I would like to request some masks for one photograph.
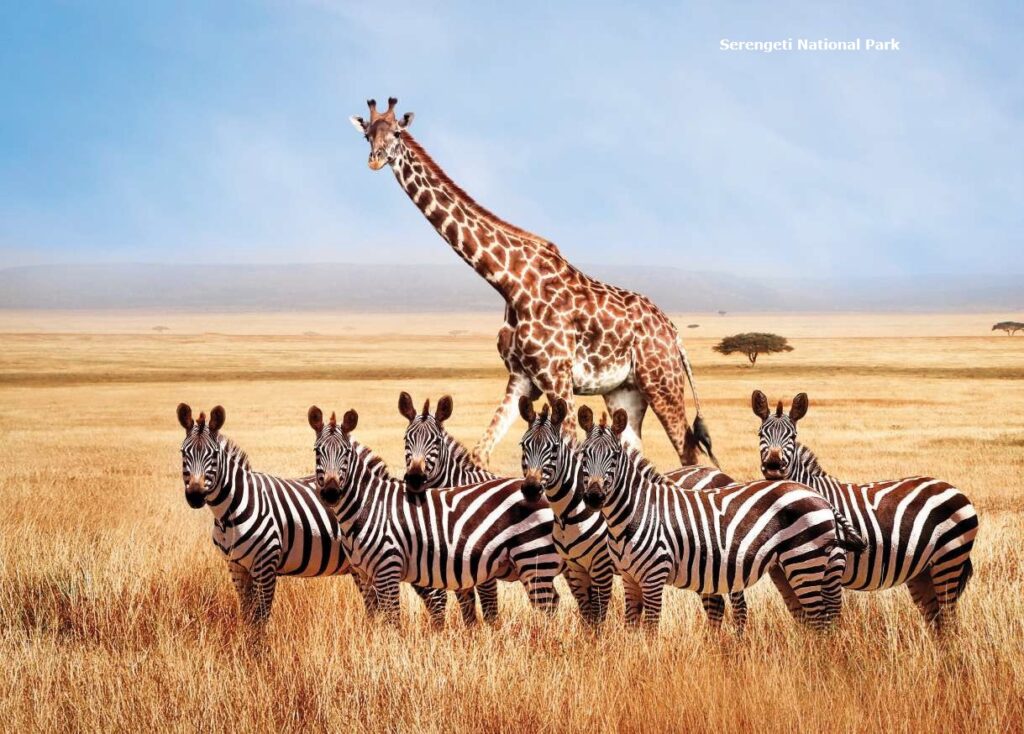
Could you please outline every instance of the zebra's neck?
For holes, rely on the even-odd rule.
[[[584,506],[581,479],[581,461],[574,442],[566,441],[559,448],[559,464],[551,487],[547,489],[545,493],[549,503],[556,517],[563,518],[571,516]]]
[[[352,455],[349,474],[341,488],[341,499],[336,511],[339,527],[344,535],[353,535],[360,530],[369,510],[378,502],[385,502],[389,496],[404,491],[404,482],[391,476],[384,461],[368,448],[352,440]]]
[[[243,450],[226,437],[222,436],[220,453],[218,463],[216,490],[207,503],[211,510],[217,523],[224,527],[231,526],[239,516],[252,514],[255,504],[255,511],[263,510],[263,490],[252,480],[252,472],[247,455]]]
[[[470,451],[452,436],[446,433],[439,457],[439,463],[441,470],[438,475],[428,486],[437,488],[458,486],[498,478],[495,474],[475,464],[472,459]]]
[[[822,468],[815,454],[807,447],[801,444],[797,444],[788,478],[793,481],[805,484],[830,499],[831,493],[839,486],[839,480],[833,477]]]
[[[643,458],[639,451],[632,449],[625,452],[620,460],[620,466],[611,493],[611,500],[602,508],[609,534],[616,539],[622,538],[628,531],[638,510],[640,502],[659,486],[670,483],[656,471],[653,466]]]

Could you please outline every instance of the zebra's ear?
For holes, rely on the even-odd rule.
[[[616,436],[621,435],[628,425],[628,416],[625,410],[620,408],[615,411],[613,415],[612,431]]]
[[[582,429],[589,434],[594,425],[594,419],[593,412],[589,406],[583,405],[578,409],[578,421]]]
[[[180,403],[177,407],[176,412],[179,423],[184,429],[186,432],[190,432],[194,425],[194,421],[192,417],[192,409],[188,404]]]
[[[449,395],[444,395],[439,399],[435,413],[435,420],[439,423],[443,423],[452,415],[453,409],[453,398]]]
[[[211,410],[209,425],[209,429],[212,434],[218,432],[223,425],[226,417],[225,410],[222,406],[218,405]]]
[[[532,402],[528,396],[522,395],[519,400],[519,411],[521,416],[526,423],[531,424],[536,419],[536,414]]]
[[[759,390],[754,390],[751,398],[751,402],[753,413],[763,421],[768,418],[770,411],[768,401],[766,395]]]
[[[794,424],[806,415],[809,405],[809,400],[806,393],[800,393],[794,397],[789,413],[789,417]]]
[[[400,395],[398,406],[400,414],[406,418],[410,422],[414,420],[417,415],[411,396],[408,392],[403,391]]]
[[[551,422],[556,425],[561,424],[565,419],[568,413],[568,407],[566,401],[560,397],[552,407]]]
[[[322,410],[318,406],[314,405],[309,408],[307,417],[310,427],[319,435],[323,428],[324,423]]]
[[[358,423],[358,414],[353,408],[344,414],[341,429],[343,433],[347,435],[355,429]]]

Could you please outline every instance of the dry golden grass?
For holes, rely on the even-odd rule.
[[[862,480],[928,473],[956,482],[972,497],[982,516],[973,581],[962,604],[960,633],[941,645],[930,638],[904,591],[849,595],[841,628],[821,637],[796,628],[767,583],[752,590],[750,634],[741,642],[708,634],[696,595],[669,589],[662,627],[654,637],[621,627],[621,595],[605,633],[596,637],[581,628],[567,603],[551,621],[531,612],[519,587],[504,587],[500,628],[464,631],[453,608],[445,631],[429,630],[418,602],[405,595],[406,618],[399,630],[367,624],[350,579],[283,580],[264,646],[249,650],[226,572],[209,540],[210,514],[190,510],[183,501],[177,452],[181,436],[172,411],[182,399],[203,410],[221,402],[227,409],[226,432],[248,450],[256,468],[289,476],[310,472],[313,437],[304,420],[307,405],[360,409],[360,438],[398,466],[403,426],[395,405],[400,388],[420,399],[450,391],[457,399],[451,430],[471,443],[480,435],[501,393],[504,378],[492,344],[498,316],[213,315],[0,313],[0,498],[0,724],[4,730],[113,730],[133,728],[273,731],[312,728],[414,730],[697,730],[814,731],[1011,730],[1024,728],[1024,604],[1021,600],[1024,523],[1024,339],[988,334],[993,316],[680,316],[677,323],[701,322],[701,330],[684,330],[722,466],[740,478],[756,475],[756,422],[749,410],[749,391],[757,386],[774,398],[806,390],[813,404],[801,435],[839,476]],[[797,351],[748,367],[710,351],[713,336],[762,328],[789,335]],[[646,450],[665,469],[675,464],[664,433],[649,416]],[[518,426],[501,445],[494,463],[510,473],[517,467]],[[148,331],[156,323],[173,328],[162,336]]]

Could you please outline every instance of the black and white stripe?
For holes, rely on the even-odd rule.
[[[759,433],[761,468],[766,478],[785,479],[805,484],[827,499],[866,542],[865,551],[846,555],[842,586],[866,592],[907,584],[913,599],[926,621],[938,631],[955,616],[956,604],[973,572],[970,555],[978,527],[978,517],[968,498],[957,488],[941,480],[922,476],[863,484],[842,483],[822,469],[813,453],[797,441],[797,422],[806,414],[809,403],[806,393],[797,394],[787,415],[780,400],[773,415],[765,394],[756,389],[752,395],[752,410],[762,421]]]
[[[551,538],[553,515],[546,503],[530,503],[521,495],[521,480],[498,479],[450,489],[432,489],[411,493],[404,482],[389,476],[381,459],[349,437],[359,418],[355,410],[347,411],[340,425],[333,419],[325,423],[320,409],[311,407],[308,420],[316,432],[316,479],[320,498],[337,516],[343,544],[355,570],[364,579],[364,597],[369,611],[382,610],[394,617],[398,611],[398,583],[402,581],[436,589],[464,591],[491,580],[519,580],[525,587],[532,605],[551,612],[557,602],[553,582],[563,565]]]
[[[624,411],[615,411],[613,426],[595,425],[590,409],[580,408],[579,421],[589,435],[581,448],[584,501],[592,508],[600,508],[607,524],[611,557],[625,585],[627,623],[658,624],[665,584],[705,594],[721,595],[745,589],[767,573],[782,591],[795,617],[819,628],[831,623],[841,602],[836,565],[843,552],[838,546],[833,510],[825,499],[807,488],[793,482],[761,481],[708,491],[681,490],[657,472],[635,451],[624,446],[620,438],[628,420]]]
[[[558,400],[553,407],[546,405],[537,414],[529,398],[524,396],[519,401],[520,415],[528,426],[520,442],[525,496],[530,499],[545,495],[555,515],[553,536],[556,547],[566,563],[565,577],[585,619],[598,624],[605,619],[615,571],[607,543],[607,528],[600,512],[589,508],[584,502],[581,475],[581,460],[575,438],[561,429],[567,411],[566,401]],[[718,469],[693,465],[680,468],[665,475],[679,488],[709,490],[732,484],[733,480]],[[724,599],[717,595],[701,596],[703,608],[713,626],[719,627],[724,617]],[[743,591],[730,593],[737,632],[742,634],[747,618],[747,609]]]

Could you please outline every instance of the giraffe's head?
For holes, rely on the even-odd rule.
[[[211,410],[208,423],[205,412],[200,414],[197,420],[193,418],[191,406],[182,402],[177,408],[176,412],[179,423],[185,431],[185,437],[181,447],[182,465],[185,499],[189,506],[195,509],[202,508],[217,485],[217,475],[220,465],[219,459],[222,448],[219,431],[225,420],[225,409],[218,405]]]
[[[401,145],[401,135],[411,123],[414,116],[412,112],[406,112],[400,119],[394,114],[398,98],[391,97],[388,101],[388,109],[383,114],[377,111],[375,99],[367,100],[370,116],[368,121],[358,115],[350,117],[351,122],[364,136],[370,145],[368,164],[372,170],[379,170],[396,159]]]
[[[326,422],[321,409],[314,405],[309,408],[308,415],[309,424],[316,434],[315,451],[315,473],[317,490],[320,498],[327,507],[333,509],[340,503],[342,496],[342,488],[348,483],[354,451],[350,435],[358,423],[358,413],[351,409],[344,414],[341,424],[337,421],[334,412]]]
[[[406,465],[405,482],[411,491],[419,493],[430,487],[438,486],[445,468],[446,454],[445,448],[449,446],[449,435],[443,424],[451,416],[453,409],[453,401],[451,396],[445,395],[438,401],[437,410],[431,415],[429,398],[425,402],[421,412],[416,411],[410,394],[403,391],[399,399],[399,412],[409,421],[404,440]]]
[[[751,401],[753,411],[762,421],[759,433],[761,468],[764,478],[773,480],[788,479],[793,467],[797,444],[797,423],[807,412],[809,404],[807,393],[800,393],[794,397],[788,415],[784,414],[782,400],[778,402],[776,409],[773,414],[770,409],[767,397],[759,390],[754,390]]]
[[[520,414],[528,426],[520,443],[522,451],[522,466],[524,478],[522,492],[529,501],[537,501],[543,492],[548,492],[550,496],[561,491],[560,478],[573,450],[571,434],[563,433],[562,426],[568,411],[565,399],[558,399],[553,406],[544,405],[540,413],[536,412],[528,396],[521,396],[519,404]]]
[[[592,509],[599,509],[607,504],[614,505],[618,477],[626,450],[622,440],[622,435],[628,424],[628,416],[624,410],[619,409],[614,412],[611,426],[608,425],[607,414],[603,415],[600,423],[595,424],[593,413],[588,406],[582,406],[578,412],[579,423],[588,436],[580,448],[584,503]]]

